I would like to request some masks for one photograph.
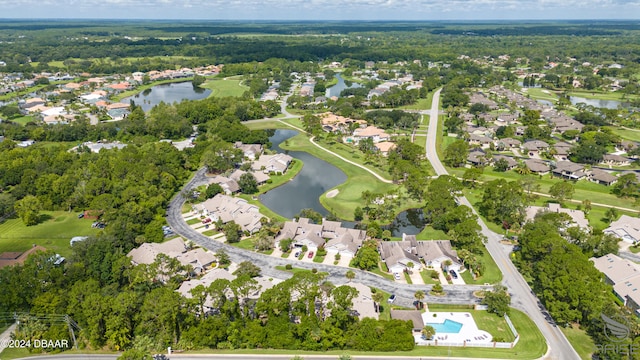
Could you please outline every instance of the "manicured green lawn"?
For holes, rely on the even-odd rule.
[[[291,164],[289,168],[284,174],[280,175],[272,175],[270,178],[272,183],[266,183],[260,186],[258,194],[254,194],[256,196],[267,192],[273,189],[286,183],[292,179],[302,170],[303,166],[303,162],[298,159],[293,159]]]
[[[415,104],[399,107],[399,109],[408,110],[427,110],[431,108],[433,97],[433,92],[430,92],[427,97],[428,98],[422,99],[418,99],[418,100]]]
[[[596,347],[593,341],[589,335],[587,335],[585,331],[580,329],[577,325],[576,327],[560,328],[580,357],[582,359],[591,359],[591,355]]]
[[[424,228],[421,232],[416,235],[416,239],[419,240],[443,240],[450,239],[450,238],[446,233],[441,230],[437,230],[432,228],[432,227],[428,225],[424,227]]]
[[[502,274],[499,269],[493,258],[489,255],[487,250],[484,250],[482,255],[480,256],[480,260],[484,263],[485,269],[483,275],[474,279],[473,278],[470,271],[468,270],[460,274],[465,282],[465,283],[470,284],[486,284],[484,283],[494,284],[499,283],[502,279]]]
[[[573,90],[567,95],[572,96],[581,97],[591,99],[614,100],[622,101],[624,94],[621,92],[609,92],[581,90]]]
[[[188,212],[192,211],[192,205],[188,203],[185,202],[182,206],[181,211],[182,214],[188,213]]]
[[[212,236],[218,233],[216,230],[207,230],[201,233],[204,235],[207,236]]]
[[[236,243],[231,243],[229,244],[235,247],[247,250],[251,250],[251,251],[255,250],[255,247],[253,243],[252,239],[248,238],[249,239],[244,239]]]
[[[430,275],[432,270],[425,269],[420,272],[420,273],[423,280],[425,284],[434,284],[441,283],[437,280],[432,278],[431,277]]]
[[[397,189],[398,185],[382,183],[371,174],[363,169],[353,166],[334,156],[318,148],[310,143],[308,138],[303,134],[299,134],[280,145],[281,148],[286,149],[306,152],[328,162],[342,170],[348,177],[347,181],[334,188],[340,191],[333,199],[322,195],[320,199],[321,204],[340,219],[349,220],[353,220],[353,214],[356,207],[363,206],[361,196],[362,192],[367,190],[373,193],[385,193],[392,189]],[[399,207],[403,209],[418,207],[418,202],[407,200]]]
[[[288,126],[279,121],[275,120],[269,121],[247,121],[242,123],[251,130],[277,129],[292,129]]]
[[[314,140],[317,144],[351,161],[364,166],[386,179],[390,181],[391,177],[388,171],[387,159],[381,158],[373,164],[369,163],[365,163],[365,154],[355,147],[335,142],[331,144],[324,139],[316,137]]]
[[[198,218],[193,218],[195,219],[191,219],[186,221],[188,225],[192,225],[200,223],[202,220]]]
[[[637,142],[640,142],[640,129],[622,129],[618,127],[610,126],[606,128],[610,129],[614,134],[615,134],[625,139]]]
[[[78,219],[76,212],[70,212],[58,211],[52,212],[42,212],[42,217],[44,221],[37,225],[26,227],[20,218],[9,219],[0,224],[0,253],[11,251],[26,251],[35,244],[50,249],[63,256],[67,256],[71,255],[71,248],[69,242],[72,237],[93,235],[97,234],[100,230],[90,227],[94,220],[82,219]]]
[[[545,100],[555,102],[558,98],[556,94],[552,91],[546,89],[540,88],[527,88],[527,90],[524,94],[529,94],[532,98],[537,99]]]
[[[249,88],[241,84],[241,80],[235,79],[228,79],[217,78],[207,81],[201,85],[201,87],[212,90],[212,93],[208,97],[239,97],[243,95]]]
[[[12,119],[11,120],[11,121],[24,126],[25,125],[30,122],[35,121],[33,117],[29,115],[20,117]]]

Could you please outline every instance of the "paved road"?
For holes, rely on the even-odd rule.
[[[510,260],[508,248],[500,244],[501,236],[488,229],[483,220],[479,217],[478,222],[482,229],[482,233],[487,237],[486,247],[492,257],[503,274],[503,284],[508,287],[512,300],[512,306],[524,311],[536,324],[545,338],[549,347],[547,355],[547,359],[581,359],[559,328],[552,324],[552,320],[522,276]],[[429,128],[426,145],[426,155],[437,175],[444,175],[448,174],[438,157],[436,149],[437,132],[440,90],[434,94],[430,115]],[[470,207],[475,212],[469,201],[464,197],[459,198],[460,203]]]
[[[301,268],[311,269],[315,268],[319,271],[328,273],[328,280],[337,285],[348,283],[345,274],[348,269],[342,267],[317,263],[308,263],[271,256],[241,249],[213,240],[190,227],[183,219],[181,211],[184,202],[183,191],[177,194],[171,202],[167,214],[167,220],[174,232],[212,251],[225,250],[233,262],[238,263],[244,261],[250,261],[262,269],[262,274],[271,277],[285,279],[291,277],[291,273],[274,269],[277,266],[284,266],[288,264]],[[357,274],[353,281],[381,289],[386,292],[396,294],[398,298],[396,304],[404,306],[412,306],[414,300],[414,295],[417,290],[430,291],[432,285],[416,285],[400,284],[377,275],[368,272],[352,269]],[[473,286],[443,285],[447,296],[427,296],[424,300],[430,303],[465,304],[475,303],[479,300],[473,296],[473,292],[488,287],[477,285]],[[207,182],[204,169],[200,169],[187,184],[183,189],[192,189]]]
[[[8,341],[11,340],[11,335],[15,330],[17,326],[16,322],[10,326],[2,333],[0,335],[0,353],[5,349],[8,344]]]

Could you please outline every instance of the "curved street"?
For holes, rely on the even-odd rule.
[[[486,248],[503,274],[503,283],[509,290],[512,300],[512,306],[525,312],[539,328],[546,340],[549,348],[547,358],[552,359],[581,359],[562,332],[553,322],[551,318],[509,258],[510,249],[500,243],[501,236],[488,228],[482,219],[478,217],[478,222],[482,229],[482,233],[487,237]],[[434,93],[432,105],[429,115],[430,117],[426,143],[426,157],[432,165],[437,175],[444,175],[448,174],[437,155],[436,144],[438,133],[439,101],[441,88]],[[460,203],[468,206],[477,214],[475,210],[466,197],[459,197]]]

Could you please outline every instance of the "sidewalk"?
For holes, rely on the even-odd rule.
[[[9,343],[9,341],[7,341],[11,339],[11,334],[16,330],[17,324],[15,323],[12,325],[0,335],[0,354],[4,350]]]

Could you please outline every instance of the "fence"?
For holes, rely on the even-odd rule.
[[[498,348],[509,349],[515,347],[519,341],[519,334],[516,329],[511,320],[507,314],[505,314],[504,318],[515,338],[513,342],[498,342],[480,343],[468,341],[458,342],[450,342],[438,340],[423,340],[419,342],[419,345],[436,346],[464,347],[471,347],[494,348]]]

